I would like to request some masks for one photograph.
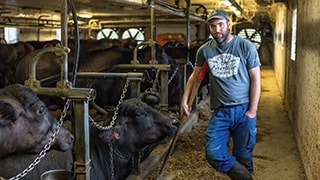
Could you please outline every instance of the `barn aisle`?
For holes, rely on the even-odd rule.
[[[253,174],[255,180],[304,180],[305,176],[300,157],[289,122],[276,82],[274,72],[272,67],[261,67],[261,79],[262,89],[258,112],[257,127],[257,143],[254,152],[254,159],[255,171]],[[210,116],[210,112],[208,106],[208,99],[200,103],[197,107],[200,115],[198,121],[193,127],[191,132],[181,134],[178,139],[175,151],[169,159],[164,175],[172,178],[168,179],[181,180],[231,180],[226,175],[213,170],[207,162],[204,156],[205,130]],[[154,179],[156,171],[147,179]]]
[[[255,167],[254,180],[280,180],[284,179],[297,180],[301,180],[305,179],[303,168],[298,150],[294,138],[293,132],[290,126],[288,117],[283,105],[283,103],[276,81],[274,71],[271,67],[261,67],[261,83],[262,87],[258,113],[257,126],[258,133],[257,134],[257,143],[254,152],[254,159]]]

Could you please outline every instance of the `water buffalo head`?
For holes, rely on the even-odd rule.
[[[57,120],[47,109],[45,104],[37,96],[32,90],[20,84],[8,85],[6,88],[0,90],[0,157],[3,157],[9,154],[16,152],[37,153],[41,151],[49,140],[53,133],[53,129],[57,128]],[[72,148],[74,136],[70,132],[62,127],[60,127],[59,132],[56,136],[52,148],[62,151],[68,150]]]
[[[161,113],[145,103],[138,99],[132,98],[124,101],[120,107],[117,121],[117,125],[111,130],[103,133],[104,140],[109,140],[113,138],[122,148],[128,150],[126,151],[134,152],[151,144],[159,142],[165,138],[165,137],[173,135],[177,128],[173,124],[174,120],[170,118]],[[110,132],[113,134],[110,137]]]

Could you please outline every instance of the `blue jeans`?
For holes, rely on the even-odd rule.
[[[208,162],[217,170],[221,172],[228,172],[237,161],[243,165],[251,172],[253,172],[253,159],[252,161],[253,150],[256,143],[256,117],[252,118],[247,117],[245,113],[248,109],[249,105],[248,103],[240,105],[227,107],[222,107],[215,110],[207,128],[206,133],[206,149],[205,151]],[[233,147],[232,156],[228,152],[228,144],[231,136],[232,137],[233,143]]]

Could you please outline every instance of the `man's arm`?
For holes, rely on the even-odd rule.
[[[192,92],[193,88],[196,84],[197,80],[198,82],[199,75],[202,69],[202,66],[195,66],[195,67],[191,75],[190,75],[186,85],[185,91],[182,97],[181,103],[180,110],[181,115],[186,114],[187,116],[189,115],[191,111],[191,107],[188,106],[188,101]]]
[[[259,98],[260,98],[261,88],[260,72],[260,68],[258,65],[257,67],[250,69],[249,72],[251,85],[250,86],[250,106],[247,112],[246,113],[247,116],[251,118],[255,117],[257,113]]]

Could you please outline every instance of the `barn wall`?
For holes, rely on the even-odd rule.
[[[52,28],[48,29],[40,28],[19,28],[19,35],[18,40],[23,41],[46,41],[54,39],[60,39],[60,37],[58,33],[57,35],[57,30]],[[183,33],[187,39],[187,28],[186,24],[164,24],[158,23],[157,26],[156,33],[158,34],[173,33]],[[94,36],[93,36],[89,34],[89,29],[80,29],[80,36],[82,39],[86,39],[95,38],[95,33]],[[196,25],[191,25],[190,32],[190,39],[193,40],[197,39],[197,29]],[[150,27],[146,27],[145,30],[145,40],[148,41],[151,37],[150,31]],[[69,38],[74,38],[72,34],[71,36],[71,33]],[[0,35],[3,36],[3,32],[0,32]]]
[[[308,180],[315,180],[320,179],[320,153],[320,123],[319,119],[320,113],[320,103],[319,99],[320,89],[320,74],[319,70],[320,66],[320,43],[319,38],[320,20],[319,9],[320,1],[316,0],[298,0],[290,2],[289,7],[290,16],[287,19],[291,19],[292,11],[296,6],[298,11],[297,21],[298,21],[297,27],[296,60],[292,61],[290,58],[290,50],[291,46],[287,46],[287,54],[286,58],[287,66],[286,75],[287,73],[285,103],[287,108],[289,117],[295,133],[295,135]],[[290,33],[287,37],[291,37],[291,28]],[[288,22],[288,28],[292,25]]]
[[[286,18],[287,14],[286,13],[286,7],[283,3],[279,3],[275,5],[274,9],[276,9],[276,14],[275,18],[276,22],[274,32],[274,65],[275,75],[281,96],[283,97],[285,92],[284,93],[285,71],[285,61],[286,41]]]
[[[157,29],[157,34],[172,33],[181,33],[185,34],[185,38],[187,38],[187,25],[185,24],[158,24]],[[191,40],[195,40],[197,37],[196,38],[196,33],[197,33],[195,25],[191,25],[190,34],[190,38]]]
[[[19,40],[22,41],[36,41],[34,40],[41,41],[46,41],[54,39],[57,39],[57,34],[56,29],[51,29],[45,28],[47,29],[41,28],[18,28],[20,29]]]

